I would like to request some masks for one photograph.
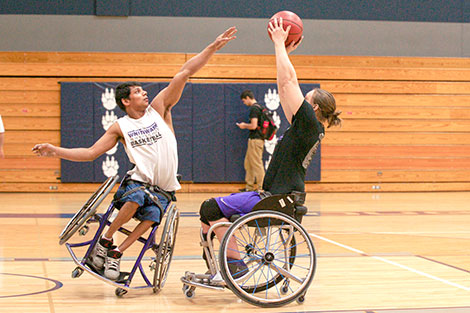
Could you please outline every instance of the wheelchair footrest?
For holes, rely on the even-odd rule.
[[[107,279],[109,279],[104,274],[104,268],[102,269],[98,269],[94,267],[92,263],[87,260],[85,263],[85,265],[89,268],[95,273]],[[116,283],[120,283],[125,284],[130,274],[129,272],[120,272],[120,274],[117,280],[115,280]]]
[[[199,287],[221,290],[225,289],[224,288],[224,284],[223,280],[214,280],[211,276],[213,275],[207,274],[196,274],[191,272],[187,272],[186,271],[185,276],[181,277],[181,281],[185,284],[192,286]]]

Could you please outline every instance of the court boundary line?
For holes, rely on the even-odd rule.
[[[39,294],[48,293],[59,289],[63,287],[63,283],[61,281],[50,278],[33,275],[20,274],[12,273],[0,273],[0,275],[12,276],[16,276],[30,278],[40,279],[42,280],[51,282],[55,284],[55,286],[51,287],[51,288],[34,292],[27,293],[21,294],[16,294],[10,295],[0,296],[0,299],[9,298],[21,297],[26,296],[30,296]]]
[[[354,252],[364,256],[368,256],[369,257],[391,265],[401,268],[422,276],[432,279],[451,286],[467,291],[470,291],[470,287],[466,287],[461,285],[438,277],[412,268],[394,261],[388,260],[382,257],[367,254],[367,253],[362,251],[340,243],[322,236],[311,233],[309,235],[321,240],[328,242],[335,245]]]
[[[427,257],[420,255],[415,255],[415,256],[431,262],[432,262],[449,267],[454,269],[468,273],[470,273],[470,271],[463,268],[458,267],[450,264],[433,259],[429,257]]]

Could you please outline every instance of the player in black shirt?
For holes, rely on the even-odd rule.
[[[341,125],[341,119],[337,116],[342,112],[337,112],[335,99],[329,92],[321,89],[313,89],[304,96],[301,91],[294,68],[287,54],[296,49],[303,39],[286,47],[285,43],[290,27],[283,31],[282,19],[276,19],[269,24],[268,30],[274,43],[276,57],[277,77],[277,83],[281,106],[287,119],[291,125],[278,143],[264,178],[263,189],[272,194],[287,194],[294,191],[305,192],[305,181],[306,170],[325,134],[325,127]],[[235,193],[228,196],[212,198],[202,203],[200,211],[200,217],[203,233],[206,235],[211,225],[219,222],[226,221],[234,214],[244,215],[250,212],[255,205],[261,198],[257,192],[252,192]],[[235,246],[227,250],[227,257],[233,260],[229,262],[238,268],[233,269],[233,273],[242,271],[247,266],[240,260],[240,256]],[[218,238],[222,240],[226,227],[219,227],[214,230]]]

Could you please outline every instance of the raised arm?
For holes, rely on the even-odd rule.
[[[115,122],[105,133],[102,137],[95,142],[90,148],[68,148],[58,147],[48,143],[38,144],[33,147],[32,152],[39,156],[56,157],[72,161],[93,161],[107,151],[114,147],[114,146],[122,136],[119,134],[122,134],[117,122]]]
[[[293,117],[296,113],[302,104],[304,97],[301,91],[297,78],[295,70],[289,58],[288,53],[289,53],[297,48],[301,41],[297,43],[292,43],[287,48],[285,45],[285,40],[287,39],[290,28],[289,25],[284,32],[282,18],[276,19],[269,23],[268,31],[270,32],[275,47],[277,74],[277,83],[280,100],[283,110],[288,121],[291,122]]]
[[[201,52],[186,62],[170,82],[170,84],[155,97],[151,104],[154,109],[164,118],[167,123],[171,126],[171,114],[169,114],[171,109],[179,100],[183,91],[185,84],[189,78],[202,68],[209,60],[212,56],[212,55],[223,47],[230,41],[236,38],[234,35],[237,31],[236,27],[231,27],[219,36]]]

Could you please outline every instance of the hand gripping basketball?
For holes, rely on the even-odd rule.
[[[285,41],[285,46],[289,46],[292,42],[297,43],[301,40],[303,31],[303,25],[302,21],[299,16],[292,12],[288,11],[280,11],[273,15],[270,20],[268,24],[268,33],[270,38],[272,39],[271,33],[269,30],[269,24],[275,25],[274,24],[276,18],[279,22],[282,17],[282,27],[286,32],[289,26],[290,26],[289,32],[287,37]]]

